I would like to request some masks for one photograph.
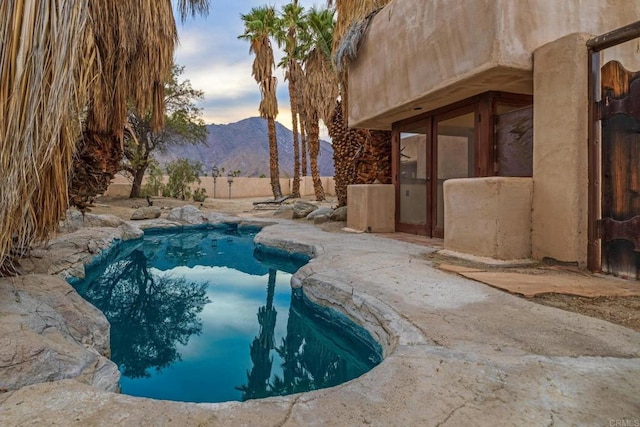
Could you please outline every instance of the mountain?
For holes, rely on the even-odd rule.
[[[226,171],[241,171],[240,176],[252,177],[269,176],[269,152],[266,120],[258,117],[253,117],[233,123],[220,125],[207,125],[208,136],[205,144],[174,146],[169,147],[166,153],[156,153],[156,159],[163,165],[180,157],[202,162],[208,175],[214,165]],[[293,132],[276,121],[276,133],[278,144],[280,175],[293,177]],[[333,148],[329,142],[321,141],[318,162],[321,176],[334,176]]]

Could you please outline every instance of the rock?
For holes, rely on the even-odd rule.
[[[72,287],[61,278],[43,275],[26,275],[13,278],[0,278],[0,389],[15,390],[28,385],[71,378],[106,391],[117,391],[120,376],[117,366],[107,358],[110,354],[109,339],[109,323],[101,312],[78,295]]]
[[[318,215],[313,218],[314,224],[322,224],[324,223],[329,222],[330,219],[328,215]]]
[[[179,221],[183,223],[194,224],[199,224],[203,223],[206,219],[201,211],[195,207],[191,205],[187,205],[185,206],[172,209],[167,217],[168,220],[172,220]]]
[[[304,218],[312,212],[318,209],[318,206],[312,203],[300,200],[297,200],[293,205],[293,219]]]
[[[293,205],[289,204],[284,204],[280,206],[274,212],[274,216],[291,218],[292,216],[293,209]]]
[[[67,211],[65,220],[61,221],[58,227],[59,232],[63,232],[70,233],[86,227],[103,227],[116,228],[125,223],[125,221],[113,215],[99,215],[87,213],[83,216],[80,211],[70,209]]]
[[[343,206],[334,210],[330,216],[330,220],[333,221],[347,221],[347,206]]]
[[[141,238],[144,236],[144,231],[139,228],[131,224],[125,223],[118,227],[121,232],[121,240],[124,241],[133,240]]]
[[[133,212],[131,216],[131,220],[137,220],[152,219],[159,218],[161,214],[161,208],[152,206],[148,206],[146,207],[142,207]]]
[[[329,207],[321,207],[317,209],[308,214],[306,217],[307,220],[313,220],[318,216],[325,216],[329,217],[332,212],[333,212],[333,209]]]

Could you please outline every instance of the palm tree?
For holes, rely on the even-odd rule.
[[[305,30],[304,11],[303,7],[298,6],[298,1],[294,0],[293,3],[288,4],[283,7],[276,34],[276,39],[280,48],[284,47],[285,55],[279,65],[280,67],[285,68],[285,78],[288,82],[292,120],[293,141],[294,155],[294,175],[292,189],[292,197],[300,197],[300,154],[298,124],[298,107],[300,94],[299,93],[301,80],[302,70],[299,59],[301,49],[298,43],[298,32]]]
[[[81,188],[102,186],[97,183],[110,174],[113,158],[120,156],[128,101],[141,110],[154,110],[154,126],[162,125],[162,84],[166,76],[170,75],[176,32],[171,1],[141,2],[62,0],[43,2],[36,0],[0,2],[0,103],[0,168],[3,172],[0,195],[0,274],[9,274],[15,271],[9,258],[12,247],[28,248],[34,241],[45,239],[64,215],[69,202],[69,193]],[[187,12],[207,12],[209,0],[180,0],[178,5],[184,18]],[[70,185],[69,175],[73,165],[79,165],[85,159],[94,159],[91,167],[76,175],[75,184]]]
[[[333,11],[326,9],[319,9],[313,8],[309,13],[307,19],[309,31],[308,36],[308,52],[305,57],[304,63],[305,67],[305,88],[303,96],[306,114],[306,127],[308,139],[311,171],[314,185],[315,196],[318,201],[325,200],[325,196],[318,170],[319,140],[319,120],[323,120],[325,124],[329,123],[338,95],[338,84],[331,60],[331,48],[333,39],[334,19]]]
[[[237,38],[249,40],[250,44],[250,53],[255,54],[252,70],[252,74],[260,88],[261,100],[259,107],[260,117],[267,119],[270,159],[270,176],[273,195],[276,199],[282,196],[279,179],[278,152],[275,121],[278,111],[276,92],[277,79],[272,75],[275,65],[272,46],[270,40],[270,36],[275,33],[277,24],[275,9],[271,6],[253,7],[248,14],[242,14],[241,17],[244,22],[245,32]]]
[[[377,182],[384,183],[391,183],[391,132],[384,131],[348,128],[346,119],[348,106],[348,79],[347,70],[349,62],[356,57],[359,44],[369,24],[377,12],[391,0],[329,0],[329,5],[335,4],[338,17],[335,28],[333,44],[333,57],[340,83],[342,104],[341,111],[336,110],[328,127],[333,140],[335,167],[336,194],[339,206],[346,205],[346,189],[349,184],[360,184]]]

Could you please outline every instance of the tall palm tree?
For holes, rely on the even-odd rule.
[[[348,78],[347,71],[349,62],[356,57],[359,44],[375,14],[391,0],[329,0],[329,6],[335,5],[338,16],[334,33],[333,48],[332,54],[340,82],[342,111],[335,111],[331,123],[328,127],[333,140],[335,168],[336,193],[339,205],[346,205],[346,189],[349,184],[360,184],[377,182],[384,183],[391,183],[391,132],[384,131],[348,128],[346,119],[348,107]]]
[[[318,170],[319,140],[319,120],[323,120],[325,124],[329,123],[338,95],[338,84],[331,60],[331,48],[333,39],[334,19],[333,10],[312,8],[308,15],[307,19],[309,31],[308,35],[309,49],[304,61],[305,69],[305,89],[303,94],[306,114],[306,127],[308,138],[310,162],[316,200],[325,200],[325,196]]]
[[[88,185],[109,173],[110,157],[120,155],[128,101],[141,110],[146,107],[155,111],[156,125],[162,125],[162,81],[170,74],[176,33],[171,1],[137,2],[70,0],[25,0],[0,2],[0,102],[0,168],[2,175],[0,186],[0,274],[11,274],[10,248],[27,247],[35,241],[45,239],[63,217],[69,202],[70,172],[74,163],[78,165],[85,156],[95,159],[94,166],[84,177]],[[179,6],[182,14],[208,11],[208,0],[179,0]],[[79,140],[83,151],[74,158]],[[82,178],[72,188],[82,188]]]
[[[285,78],[288,82],[292,120],[294,159],[294,175],[292,189],[292,197],[300,197],[300,152],[298,122],[298,108],[300,93],[301,76],[303,72],[300,63],[300,47],[298,41],[298,33],[305,30],[304,11],[303,7],[298,6],[298,1],[294,0],[293,2],[283,6],[276,34],[276,39],[280,48],[284,47],[285,55],[279,65],[280,67],[285,68]]]
[[[270,38],[276,32],[277,24],[276,9],[272,6],[253,7],[249,13],[241,15],[245,28],[244,33],[237,38],[250,41],[250,53],[255,54],[252,70],[252,74],[259,86],[261,94],[261,101],[259,107],[260,117],[267,119],[270,160],[270,176],[272,191],[275,199],[282,196],[279,178],[278,151],[275,121],[278,111],[276,92],[277,79],[273,75],[275,64]]]

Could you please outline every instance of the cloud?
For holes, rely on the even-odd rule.
[[[194,88],[205,91],[205,100],[198,105],[203,109],[203,117],[206,123],[226,124],[259,115],[258,110],[260,99],[259,90],[251,74],[251,67],[254,57],[249,51],[249,42],[237,38],[243,31],[243,24],[240,15],[249,12],[251,8],[265,4],[263,0],[245,0],[241,2],[213,1],[209,16],[189,19],[184,23],[178,24],[179,42],[176,52],[176,63],[185,66],[183,78],[190,80]],[[278,79],[277,97],[280,111],[277,120],[290,129],[292,125],[288,89],[282,69],[276,69],[274,74]],[[301,5],[308,9],[314,6],[323,5],[325,2],[309,1],[300,1]],[[280,10],[289,0],[275,0],[267,3]],[[282,53],[274,44],[276,63],[281,59]],[[326,139],[328,135],[324,126],[321,130],[321,136]]]

